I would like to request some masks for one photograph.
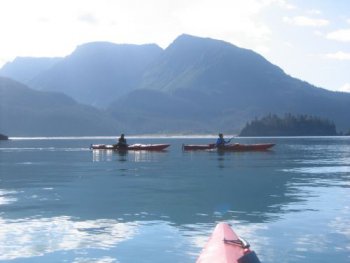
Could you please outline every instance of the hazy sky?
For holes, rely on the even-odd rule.
[[[93,41],[105,41],[136,44],[155,43],[165,49],[178,36],[184,33],[204,37],[209,37],[226,41],[241,47],[251,49],[261,54],[271,62],[282,68],[289,75],[299,78],[317,86],[333,90],[350,91],[350,0],[0,0],[0,66],[18,56],[42,56],[49,57],[69,55],[78,45]]]

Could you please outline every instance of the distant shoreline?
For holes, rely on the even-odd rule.
[[[23,136],[17,136],[11,137],[8,139],[15,140],[75,140],[96,139],[115,139],[119,137],[121,135],[116,135],[114,136],[27,136],[29,137]],[[150,134],[152,135],[129,135],[131,136],[126,135],[126,138],[131,139],[166,139],[170,138],[170,139],[174,138],[175,139],[180,138],[178,139],[185,138],[217,138],[217,135],[211,135],[213,134],[205,135],[167,135],[159,134],[161,135],[156,135]]]
[[[110,140],[108,139],[114,140],[120,136],[118,134],[114,136],[36,136],[27,136],[9,137],[8,140],[88,140],[93,139]],[[217,135],[210,134],[206,135],[135,135],[125,136],[129,139],[216,139]],[[333,138],[346,137],[350,137],[349,135],[344,135],[322,136],[243,136],[229,135],[225,135],[225,139],[239,140],[244,139],[256,138],[267,139],[272,139],[295,138]]]

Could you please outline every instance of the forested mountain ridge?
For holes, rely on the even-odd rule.
[[[178,37],[164,50],[156,45],[123,45],[101,42],[81,45],[70,55],[64,58],[52,67],[44,71],[29,84],[38,89],[60,91],[72,97],[77,101],[107,109],[108,114],[112,115],[115,120],[125,126],[125,131],[131,133],[153,133],[157,132],[170,133],[204,133],[222,131],[228,133],[238,133],[248,121],[264,116],[270,113],[280,115],[288,113],[295,114],[306,114],[332,120],[340,131],[349,131],[350,94],[328,91],[287,75],[283,70],[252,50],[243,49],[229,43],[214,39],[197,37],[184,34]]]
[[[113,100],[123,95],[136,88],[139,84],[143,72],[148,65],[162,52],[161,48],[154,44],[142,45],[120,44],[115,44],[107,42],[94,42],[79,46],[74,52],[52,67],[37,76],[28,83],[29,86],[39,90],[62,92],[70,96],[79,102],[99,107],[105,107]]]
[[[264,58],[251,50],[240,48],[224,41],[207,38],[201,38],[183,34],[176,39],[157,59],[145,72],[140,88],[151,88],[164,91],[172,91],[184,89],[196,89],[205,90],[209,93],[214,93],[218,90],[232,91],[236,89],[240,91],[254,87],[253,79],[266,82],[265,81],[270,79],[272,75],[277,75],[284,74],[282,70],[276,66],[270,63]]]
[[[328,120],[319,118],[314,116],[304,115],[297,115],[287,114],[282,117],[275,115],[269,115],[252,121],[247,123],[238,136],[307,136],[332,136],[337,135],[335,124]]]
[[[53,92],[46,92],[33,90],[18,82],[5,78],[0,78],[0,122],[1,132],[11,136],[63,136],[114,135],[125,128],[115,120],[108,115],[90,106],[79,104],[69,97],[61,93]]]
[[[22,83],[27,84],[34,78],[38,75],[47,70],[63,59],[64,58],[48,58],[42,57],[44,58],[28,57],[17,57],[14,61],[6,63],[0,70],[0,76],[11,78]]]
[[[188,35],[181,35],[148,67],[144,74],[139,89],[143,90],[141,97],[139,91],[132,91],[124,97],[118,99],[107,109],[117,117],[122,112],[131,116],[136,115],[149,125],[147,131],[161,127],[167,132],[167,127],[176,127],[177,131],[185,131],[192,130],[194,126],[201,130],[214,132],[220,130],[227,132],[239,132],[246,122],[253,119],[270,113],[283,114],[287,113],[300,114],[308,114],[333,120],[341,130],[348,129],[350,121],[346,112],[350,110],[350,94],[333,92],[317,87],[288,75],[281,69],[253,51],[240,48],[223,41],[207,38],[201,38]],[[144,126],[137,126],[137,122],[131,118],[124,121],[131,122],[141,131]],[[145,101],[152,101],[152,107],[143,106]],[[162,112],[168,112],[167,116],[161,116],[158,112],[160,108]],[[179,106],[177,112],[171,111],[178,102]]]

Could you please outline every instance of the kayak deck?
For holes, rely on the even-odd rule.
[[[129,145],[125,148],[121,148],[116,145],[96,144],[92,144],[90,147],[90,149],[97,150],[109,150],[124,151],[128,150],[139,151],[160,151],[164,150],[171,145],[169,144],[135,144]]]
[[[260,262],[254,251],[249,249],[249,244],[243,240],[238,237],[237,235],[227,223],[220,223],[216,225],[216,226],[212,234],[203,250],[197,259],[196,263],[254,263],[261,263]]]
[[[234,144],[228,144],[224,146],[218,147],[214,144],[193,145],[188,144],[188,145],[184,144],[183,146],[183,150],[186,151],[206,150],[210,150],[229,151],[265,151],[273,147],[275,144],[271,143],[261,144],[242,144],[236,143]]]

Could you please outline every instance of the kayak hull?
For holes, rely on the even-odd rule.
[[[206,245],[197,259],[196,263],[238,263],[245,262],[260,263],[260,262],[255,253],[255,252],[249,249],[249,244],[241,240],[233,230],[227,223],[218,223],[215,228],[213,232]]]
[[[228,144],[224,146],[218,147],[217,148],[215,144],[193,145],[183,145],[183,150],[187,151],[206,150],[230,151],[264,151],[268,150],[274,146],[275,144],[270,143],[262,144],[241,144],[235,143],[237,144]]]
[[[164,150],[170,146],[169,144],[132,144],[125,148],[121,148],[115,145],[97,144],[92,144],[90,148],[94,150],[107,150],[126,151],[130,150],[135,151],[160,151]]]

